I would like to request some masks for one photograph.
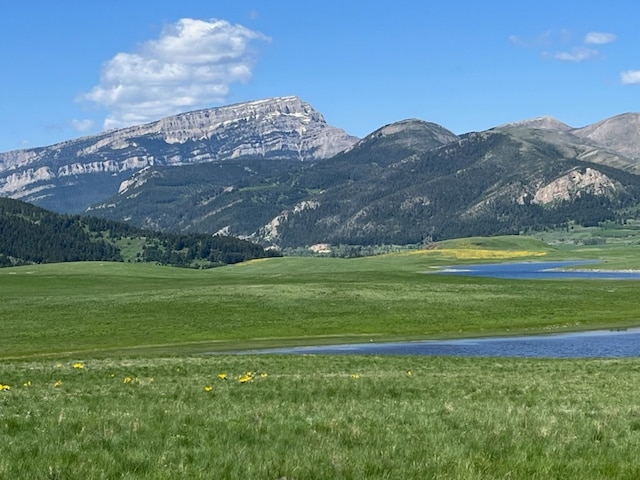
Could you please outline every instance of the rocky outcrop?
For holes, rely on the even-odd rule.
[[[252,240],[256,240],[269,242],[273,242],[277,240],[280,234],[279,229],[280,225],[284,223],[288,220],[290,215],[294,215],[309,210],[313,210],[319,207],[321,205],[316,201],[303,201],[294,206],[291,210],[286,210],[271,220],[268,224],[264,226],[258,234],[251,237]]]
[[[597,196],[608,195],[616,190],[616,186],[615,182],[605,175],[597,170],[591,168],[587,168],[582,171],[576,169],[560,177],[536,191],[532,203],[541,204],[547,204],[555,201],[566,200],[571,200],[582,194],[588,193]]]

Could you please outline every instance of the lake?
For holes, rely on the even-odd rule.
[[[430,273],[438,274],[476,276],[509,279],[532,279],[543,280],[566,279],[594,279],[617,280],[640,280],[640,271],[574,270],[563,270],[565,268],[583,265],[592,265],[599,262],[593,261],[547,261],[543,262],[526,262],[510,263],[478,264],[450,267],[446,267]]]

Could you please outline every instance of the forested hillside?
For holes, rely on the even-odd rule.
[[[256,244],[230,237],[201,234],[170,234],[135,228],[125,223],[91,217],[57,214],[18,200],[0,198],[0,266],[7,266],[36,263],[49,263],[75,261],[120,261],[153,262],[168,265],[205,268],[274,255]]]

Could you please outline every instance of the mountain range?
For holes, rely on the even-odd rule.
[[[140,227],[175,232],[222,233],[252,240],[265,246],[286,247],[319,244],[407,244],[464,236],[518,233],[579,223],[585,225],[636,218],[640,209],[640,113],[625,113],[582,128],[574,128],[548,116],[500,125],[488,130],[457,135],[439,125],[414,118],[386,125],[360,140],[326,123],[322,115],[297,97],[282,97],[188,113],[144,125],[77,139],[48,147],[0,153],[0,195],[18,198],[51,210],[123,220]]]

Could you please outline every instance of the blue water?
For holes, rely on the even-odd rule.
[[[548,335],[449,340],[436,340],[405,342],[371,343],[325,346],[284,348],[246,351],[240,353],[283,354],[347,354],[370,355],[406,355],[508,357],[586,358],[607,358],[640,357],[640,328],[632,328],[625,330],[604,330]]]
[[[451,267],[447,267],[432,273],[439,274],[477,276],[508,279],[542,279],[546,280],[559,279],[597,279],[620,280],[640,280],[640,271],[617,271],[595,270],[562,270],[564,268],[582,265],[591,265],[598,262],[586,261],[550,261],[546,262],[529,262],[467,265]]]

